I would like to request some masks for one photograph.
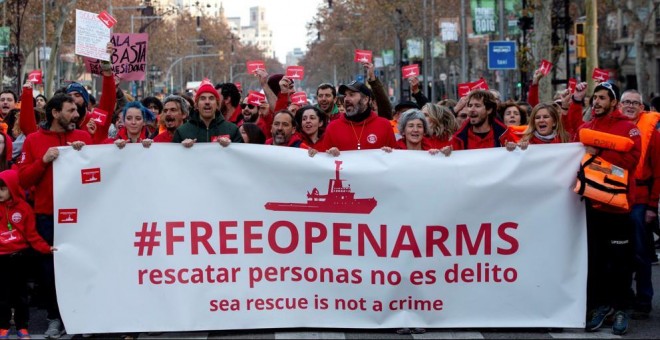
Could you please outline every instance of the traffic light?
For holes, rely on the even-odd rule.
[[[587,57],[586,50],[586,43],[584,33],[584,23],[577,23],[574,25],[576,40],[576,50],[577,58],[581,58],[583,59]]]

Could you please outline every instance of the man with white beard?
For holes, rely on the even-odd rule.
[[[344,96],[344,106],[346,111],[343,116],[331,122],[325,131],[323,139],[319,145],[318,151],[325,151],[334,156],[338,156],[341,151],[369,149],[379,149],[385,146],[396,148],[396,139],[391,125],[388,119],[380,117],[371,108],[372,92],[366,85],[360,82],[355,81],[347,85],[340,85],[339,94]],[[310,157],[315,154],[318,150],[310,149]]]

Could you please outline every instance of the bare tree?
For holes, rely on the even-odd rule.
[[[618,5],[628,22],[627,31],[633,36],[633,45],[636,52],[635,65],[635,70],[637,90],[645,96],[649,96],[648,78],[649,80],[647,61],[651,59],[653,53],[649,50],[653,47],[645,42],[651,26],[651,21],[654,17],[653,12],[654,14],[660,5],[657,1],[651,2],[647,0],[628,0],[619,2]],[[626,52],[625,57],[628,56]]]

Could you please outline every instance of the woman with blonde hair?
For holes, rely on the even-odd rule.
[[[428,123],[429,131],[429,139],[431,148],[440,149],[451,144],[450,140],[454,133],[458,130],[459,126],[453,113],[449,107],[431,103],[427,103],[420,109],[425,116]]]
[[[564,143],[570,141],[570,136],[564,129],[558,105],[552,101],[547,103],[541,103],[535,106],[530,116],[528,126],[518,144],[507,140],[506,145],[507,150],[512,151],[518,145],[522,150],[526,149],[529,144],[541,144]]]

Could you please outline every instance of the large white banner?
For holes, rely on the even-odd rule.
[[[531,146],[527,151],[495,149],[455,152],[449,157],[413,151],[395,151],[389,154],[379,150],[344,152],[337,159],[322,153],[310,159],[305,150],[282,147],[236,144],[223,148],[214,142],[187,149],[175,144],[155,144],[149,149],[131,144],[121,151],[113,145],[87,146],[78,151],[63,147],[54,166],[56,273],[58,301],[68,333],[133,332],[298,327],[373,328],[416,327],[439,328],[484,327],[550,327],[579,328],[584,326],[587,260],[584,205],[571,190],[584,148],[579,144]]]

